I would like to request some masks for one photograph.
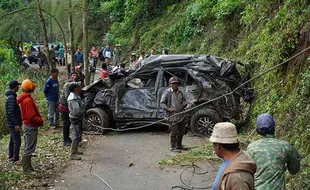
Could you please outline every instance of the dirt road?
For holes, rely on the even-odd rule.
[[[186,166],[163,166],[156,163],[163,158],[171,158],[174,154],[169,151],[169,138],[168,133],[160,131],[155,132],[145,131],[135,131],[124,133],[120,133],[114,136],[94,136],[84,152],[83,161],[70,161],[70,165],[62,175],[56,181],[54,190],[110,190],[102,180],[109,184],[113,190],[167,190],[176,185],[181,185],[180,178],[180,174]],[[204,187],[211,186],[216,173],[215,168],[209,164],[197,164],[207,170],[209,173],[194,179],[199,183],[199,187]],[[202,143],[204,139],[195,137],[185,136],[184,144],[191,146],[196,146]],[[186,174],[185,180],[189,180],[191,172]]]

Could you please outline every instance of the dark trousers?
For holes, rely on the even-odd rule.
[[[64,142],[69,142],[70,140],[70,136],[69,138],[70,132],[70,127],[71,123],[70,122],[69,113],[65,112],[61,112],[61,115],[63,123],[63,138]]]
[[[170,125],[170,143],[172,148],[176,147],[180,147],[182,146],[182,142],[183,136],[185,133],[185,126],[183,122],[181,122],[174,124]]]
[[[15,160],[19,160],[19,155],[21,143],[21,137],[20,132],[15,131],[15,130],[14,126],[13,128],[9,128],[10,134],[9,149],[8,147],[9,151],[9,159],[12,158]]]

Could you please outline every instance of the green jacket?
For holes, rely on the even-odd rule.
[[[263,137],[263,138],[252,143],[248,146],[247,151],[251,156],[256,163],[257,167],[257,171],[255,174],[255,190],[285,190],[285,174],[286,168],[293,175],[298,173],[300,169],[300,156],[298,152],[292,145],[285,141],[277,139],[271,135],[267,135]]]

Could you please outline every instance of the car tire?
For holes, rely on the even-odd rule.
[[[95,126],[90,125],[92,124],[97,125],[104,128],[109,128],[109,118],[107,113],[103,110],[99,108],[92,108],[88,110],[87,110],[85,119],[86,119],[87,122],[85,122],[85,130],[88,132],[96,134],[103,134],[107,132],[108,130],[103,129]]]
[[[192,117],[190,123],[190,127],[193,134],[200,136],[209,137],[212,135],[213,129],[215,124],[221,121],[222,121],[217,112],[218,111],[216,111],[212,109],[201,109],[197,111],[196,111]]]

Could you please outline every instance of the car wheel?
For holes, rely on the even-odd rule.
[[[216,111],[211,109],[200,109],[202,110],[198,110],[192,117],[190,122],[190,126],[193,133],[200,136],[204,136],[209,137],[212,135],[213,129],[215,124],[221,121],[221,119]]]
[[[108,114],[103,110],[99,108],[92,108],[88,110],[87,110],[85,119],[86,119],[87,122],[85,122],[85,130],[91,133],[98,134],[103,134],[108,131],[107,130],[103,129],[102,128],[108,128],[109,128],[109,121]],[[101,128],[98,127],[95,126],[100,126]]]

